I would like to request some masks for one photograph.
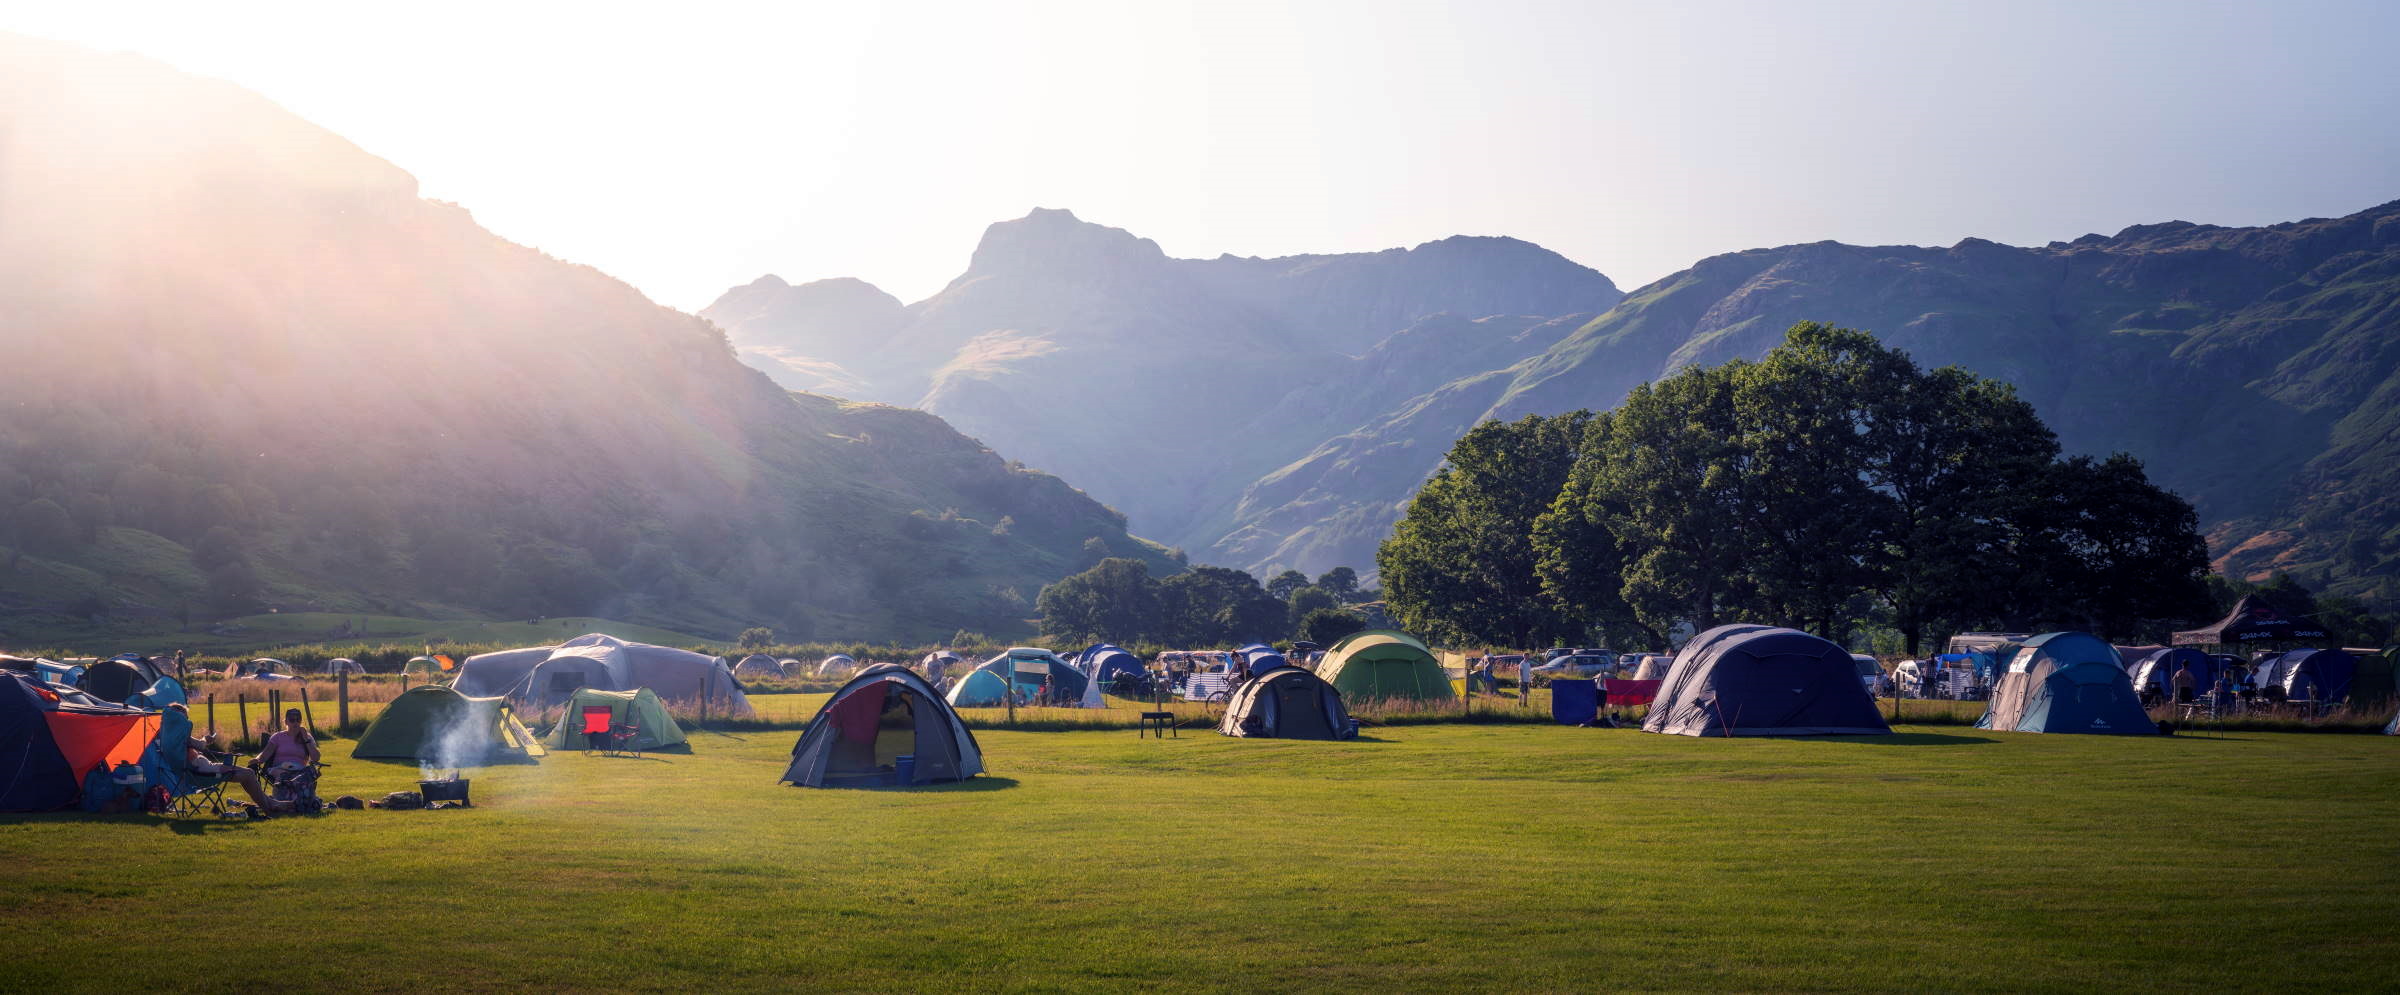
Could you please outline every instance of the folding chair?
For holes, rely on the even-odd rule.
[[[586,740],[584,753],[588,755],[595,751],[607,752],[612,746],[613,709],[608,705],[584,706],[581,711],[583,719],[583,730]]]
[[[630,722],[617,723],[610,706],[585,706],[582,710],[586,740],[586,755],[597,749],[605,755],[618,755],[629,754],[639,757],[639,750],[632,747],[639,733],[638,724]]]
[[[223,794],[227,781],[219,775],[201,773],[190,769],[189,764],[179,759],[168,768],[169,781],[165,786],[170,794],[168,816],[180,818],[195,818],[205,814],[225,819],[231,814]],[[234,758],[227,756],[221,759],[212,757],[212,762],[229,763]],[[183,751],[177,750],[175,754],[180,758]]]

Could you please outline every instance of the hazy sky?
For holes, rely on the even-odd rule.
[[[60,3],[4,15],[10,29],[139,53],[253,88],[417,175],[427,196],[459,202],[499,234],[619,275],[666,303],[692,310],[767,271],[794,281],[856,275],[914,301],[958,274],[985,225],[1045,205],[1148,236],[1181,257],[1369,250],[1464,233],[1518,235],[1600,269],[1630,289],[1718,252],[1801,241],[1949,244],[1969,234],[2024,245],[2168,219],[2247,225],[2350,212],[2400,197],[2400,3],[1946,3],[1246,2],[657,4],[640,13],[599,12],[591,5]]]

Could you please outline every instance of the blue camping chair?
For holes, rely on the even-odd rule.
[[[169,796],[168,816],[193,819],[207,813],[219,818],[232,817],[224,798],[225,779],[220,776],[191,770],[184,747],[192,731],[189,717],[173,711],[164,711],[159,733],[145,754],[142,766],[151,785],[165,786]],[[230,763],[229,756],[220,762]]]

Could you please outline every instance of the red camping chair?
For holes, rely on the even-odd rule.
[[[629,750],[630,745],[638,732],[638,726],[632,723],[614,724],[613,709],[609,706],[584,706],[582,713],[587,755],[596,749],[606,754],[632,752],[638,756],[638,750]]]

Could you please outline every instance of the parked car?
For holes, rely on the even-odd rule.
[[[1553,659],[1534,668],[1534,673],[1553,677],[1588,678],[1614,675],[1618,667],[1618,657],[1606,651],[1583,650]]]

